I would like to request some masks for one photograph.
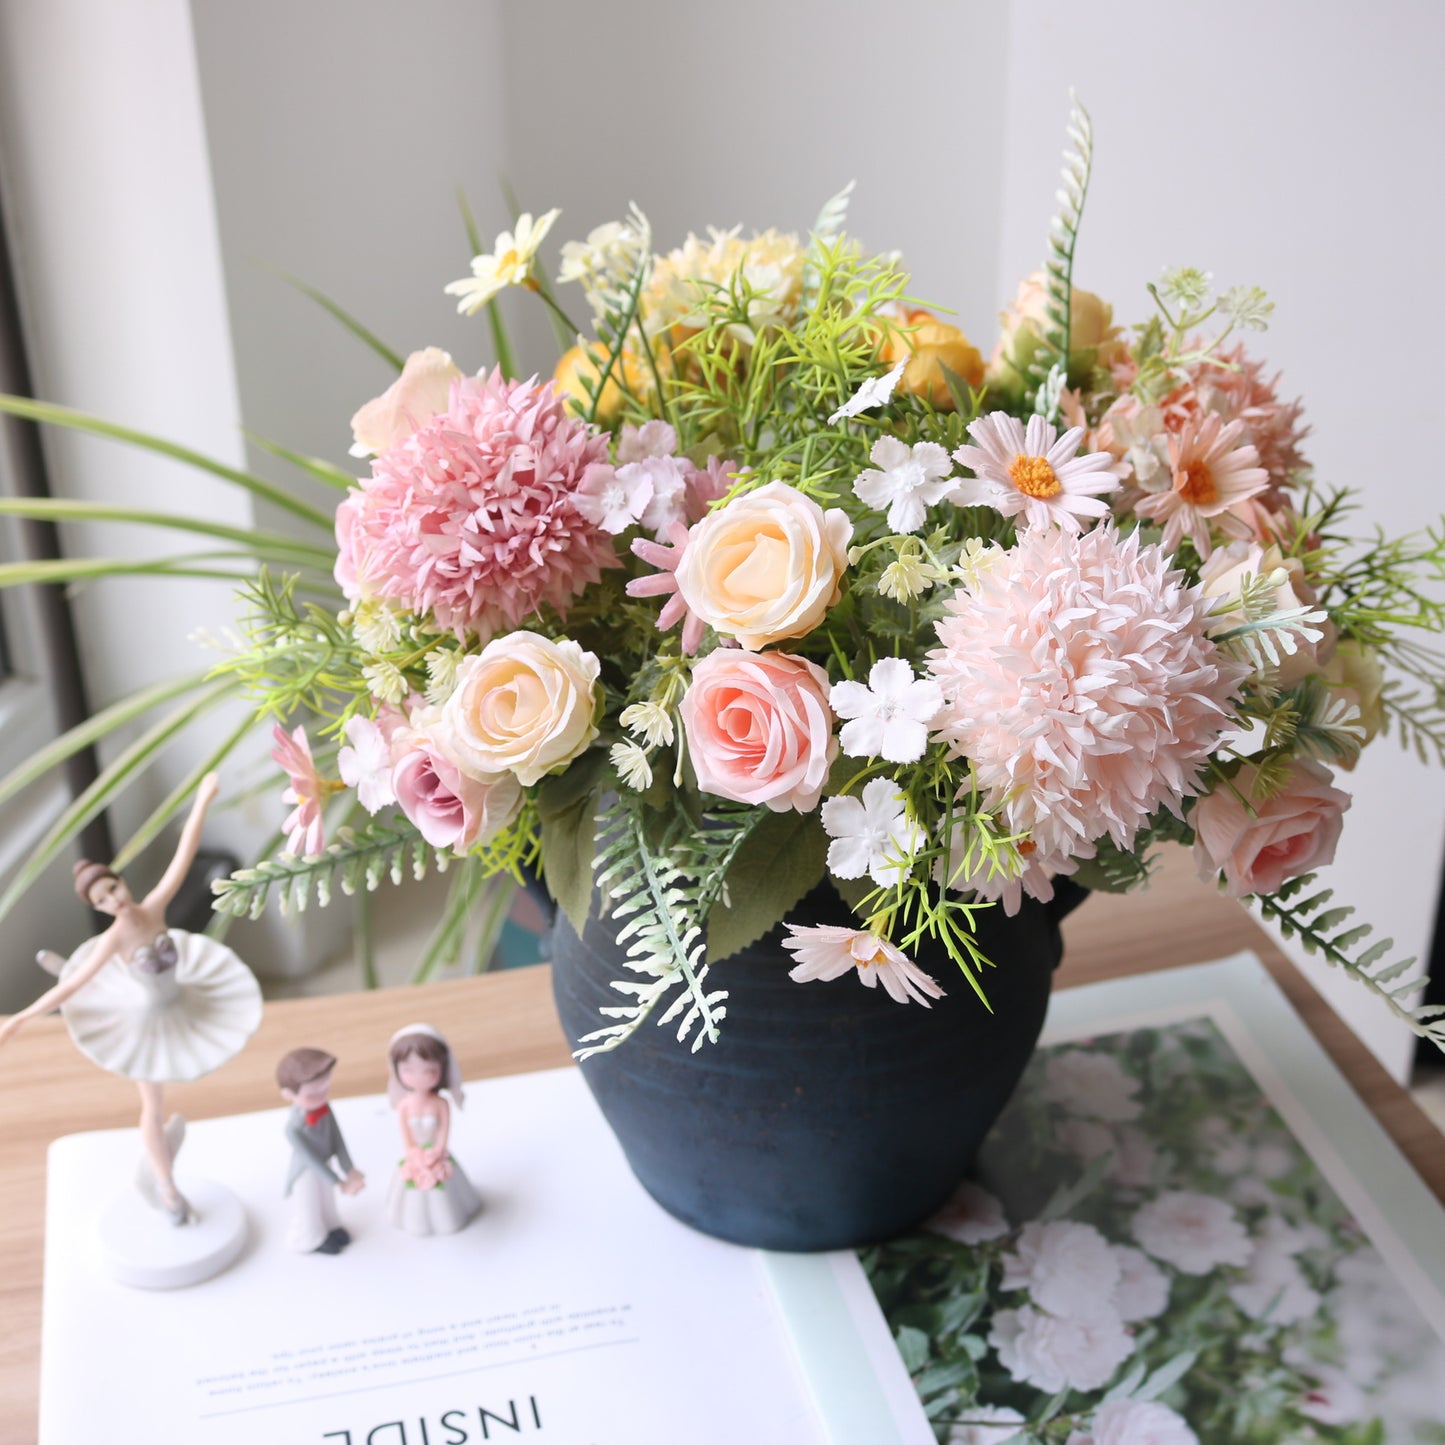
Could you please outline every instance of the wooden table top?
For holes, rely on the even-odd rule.
[[[279,1056],[302,1044],[321,1044],[339,1056],[333,1092],[339,1097],[383,1091],[386,1070],[380,1044],[401,1022],[420,1016],[442,1022],[468,1079],[564,1066],[570,1055],[553,1010],[547,968],[537,967],[427,986],[269,1003],[260,1030],[244,1053],[208,1079],[168,1090],[168,1104],[193,1119],[252,1111],[278,1104],[272,1071]],[[70,1044],[58,1015],[32,1022],[0,1055],[0,1245],[0,1443],[17,1445],[36,1439],[46,1147],[52,1139],[75,1131],[134,1126],[139,1108],[134,1085],[91,1066]],[[1248,948],[1258,953],[1306,1023],[1437,1197],[1445,1203],[1445,1139],[1240,907],[1195,880],[1184,852],[1177,849],[1149,890],[1124,898],[1097,895],[1065,922],[1066,953],[1056,984],[1063,987],[1213,959]]]

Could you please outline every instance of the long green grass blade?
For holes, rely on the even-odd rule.
[[[95,502],[55,498],[12,498],[0,498],[0,515],[14,515],[63,523],[72,522],[115,521],[182,531],[230,542],[248,551],[289,557],[300,564],[317,566],[329,573],[335,562],[335,549],[290,538],[280,534],[240,528],[183,515]]]
[[[518,370],[515,356],[496,298],[487,303],[487,314],[496,362],[504,377],[510,380],[517,378]],[[473,212],[463,189],[459,185],[456,193],[472,256],[480,254],[486,249]]]
[[[317,288],[289,273],[276,272],[279,277],[322,307],[345,328],[399,372],[404,368],[403,358],[336,302]]]
[[[412,983],[419,984],[430,981],[440,972],[452,966],[459,958],[469,915],[483,883],[481,865],[477,859],[467,858],[455,869],[442,915],[425,952],[412,977]]]
[[[84,582],[110,576],[133,575],[170,576],[216,580],[243,581],[254,575],[254,557],[241,553],[209,554],[218,559],[233,559],[243,564],[252,563],[251,568],[239,570],[193,565],[200,553],[182,557],[131,561],[110,558],[46,559],[35,562],[0,564],[0,589],[26,585]]]
[[[333,519],[282,489],[254,475],[231,467],[192,449],[70,408],[13,395],[0,394],[0,411],[26,419],[102,437],[151,451],[216,476],[274,504],[328,532],[333,530]]]
[[[206,774],[217,769],[235,748],[256,726],[256,719],[248,713],[239,725],[181,781],[127,841],[110,864],[117,872],[127,867],[182,809]]]
[[[62,813],[0,897],[0,921],[5,918],[18,901],[70,843],[84,825],[106,808],[155,762],[172,739],[188,725],[235,691],[236,683],[230,681],[212,687],[165,716],[127,747]]]
[[[321,458],[306,456],[267,439],[251,431],[245,430],[247,438],[268,452],[294,465],[322,484],[344,492],[355,486],[358,480],[344,470]]]
[[[355,933],[363,984],[366,989],[373,990],[380,986],[376,962],[373,921],[372,896],[370,890],[362,889],[355,895],[356,907]]]
[[[122,698],[68,731],[32,755],[0,781],[0,805],[5,802],[77,753],[162,704],[204,687],[209,679],[205,671],[179,678],[156,683]]]
[[[460,185],[455,193],[466,231],[472,255],[480,254],[484,249],[481,234],[464,190]]]

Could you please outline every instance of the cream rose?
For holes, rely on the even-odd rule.
[[[1196,831],[1194,854],[1202,878],[1208,881],[1223,873],[1228,894],[1235,898],[1253,893],[1274,894],[1286,880],[1331,863],[1343,827],[1343,812],[1350,806],[1350,795],[1333,786],[1330,771],[1313,760],[1296,760],[1284,788],[1268,799],[1246,807],[1257,772],[1251,764],[1241,768],[1229,785],[1198,801],[1191,818]]]
[[[815,501],[785,483],[771,482],[708,514],[692,528],[676,574],[678,589],[689,609],[720,633],[734,637],[750,652],[812,632],[838,598],[853,526],[842,509],[823,510]]]
[[[598,733],[594,720],[599,660],[571,639],[556,641],[526,630],[493,639],[479,654],[466,658],[457,668],[456,687],[443,709],[441,735],[448,754],[466,776],[483,780],[508,771],[528,786],[580,755]]]
[[[439,348],[429,347],[409,355],[397,380],[380,396],[365,404],[353,417],[351,423],[354,439],[351,454],[358,457],[381,454],[393,448],[449,405],[451,383],[463,375],[449,354]]]
[[[1306,579],[1303,564],[1296,558],[1285,558],[1277,544],[1264,549],[1257,543],[1237,541],[1222,549],[1216,549],[1200,570],[1203,597],[1214,599],[1237,599],[1246,576],[1263,577],[1279,571],[1285,575],[1273,589],[1273,603],[1280,612],[1316,605],[1317,595]],[[1286,689],[1296,686],[1307,677],[1321,670],[1333,654],[1337,630],[1328,619],[1312,625],[1324,635],[1314,642],[1296,634],[1297,650],[1292,654],[1282,654],[1279,666],[1275,670],[1279,685]],[[1243,624],[1243,612],[1236,608],[1213,614],[1210,621],[1211,631],[1218,632]]]
[[[990,391],[1019,397],[1036,385],[1027,372],[1042,342],[1045,329],[1051,325],[1047,312],[1048,291],[1046,274],[1040,270],[1021,279],[1014,301],[1001,313],[1001,335],[987,366],[985,380]],[[1071,288],[1069,378],[1075,386],[1097,366],[1108,366],[1124,349],[1120,328],[1114,325],[1112,306],[1093,293],[1075,287]]]
[[[829,685],[826,673],[814,663],[786,653],[749,654],[735,649],[718,649],[697,664],[680,708],[688,748],[702,791],[747,804],[765,804],[770,810],[809,812],[816,806],[839,746],[832,734],[833,716],[828,703]]]

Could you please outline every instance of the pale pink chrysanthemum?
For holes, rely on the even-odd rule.
[[[1206,633],[1209,602],[1175,569],[1162,546],[1141,544],[1137,533],[1122,537],[1109,523],[1079,537],[1053,528],[1027,530],[1016,545],[948,602],[949,615],[935,625],[942,646],[928,654],[928,668],[944,691],[945,705],[932,726],[954,755],[971,759],[987,809],[998,812],[1010,831],[1031,843],[1030,861],[1053,872],[1069,871],[1068,860],[1093,856],[1095,841],[1106,835],[1127,851],[1143,823],[1162,805],[1179,816],[1182,799],[1195,795],[1202,768],[1230,723],[1229,707],[1246,670],[1221,654]]]
[[[607,462],[607,437],[569,414],[552,384],[505,380],[498,369],[489,376],[465,377],[453,383],[448,407],[374,462],[372,474],[338,507],[336,578],[349,598],[386,597],[462,636],[471,631],[485,641],[497,630],[515,627],[544,604],[564,615],[568,603],[618,560],[602,527],[579,510],[574,497],[591,465]]]
[[[657,619],[658,628],[665,631],[682,619],[681,647],[684,653],[695,654],[702,641],[706,623],[691,610],[677,585],[676,573],[685,551],[690,534],[687,527],[676,521],[668,529],[670,545],[642,538],[633,539],[632,550],[638,557],[658,569],[656,573],[630,580],[626,586],[627,595],[635,597],[669,595]]]
[[[338,789],[339,784],[320,775],[314,763],[305,729],[300,725],[289,735],[279,723],[273,727],[273,746],[269,756],[286,772],[290,785],[282,793],[282,803],[294,805],[282,826],[287,838],[287,849],[298,856],[307,857],[320,853],[324,846],[323,804],[327,796]]]
[[[802,926],[788,924],[783,946],[800,961],[788,974],[793,981],[833,980],[855,968],[864,985],[875,988],[879,983],[897,1003],[917,1002],[927,1009],[930,999],[944,997],[944,992],[933,978],[921,970],[893,944],[868,931],[828,925]]]
[[[1110,508],[1099,496],[1118,489],[1114,458],[1106,452],[1076,454],[1084,436],[1083,428],[1073,427],[1059,437],[1054,427],[1036,414],[1026,425],[1001,410],[976,419],[967,428],[977,445],[963,445],[954,450],[954,459],[974,472],[976,477],[962,480],[949,495],[961,506],[987,505],[1008,517],[1020,517],[1025,526],[1057,526],[1077,533],[1085,519],[1107,516]]]
[[[1225,425],[1217,415],[1209,414],[1169,440],[1172,485],[1168,488],[1135,501],[1137,515],[1163,524],[1162,545],[1171,553],[1187,535],[1203,561],[1212,553],[1211,522],[1231,537],[1249,537],[1250,527],[1233,510],[1265,490],[1270,478],[1259,464],[1257,449],[1242,440],[1244,423],[1238,419]]]

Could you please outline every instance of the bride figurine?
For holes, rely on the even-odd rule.
[[[184,1118],[164,1119],[164,1084],[199,1079],[234,1057],[259,1025],[262,1009],[261,991],[253,975],[233,951],[207,936],[166,926],[165,913],[195,858],[205,814],[219,787],[213,772],[202,780],[174,856],[157,885],[138,902],[120,877],[104,864],[80,859],[74,866],[75,890],[83,902],[115,919],[104,932],[84,943],[68,960],[46,950],[37,957],[60,980],[28,1007],[0,1025],[0,1044],[29,1020],[58,1006],[76,1047],[100,1067],[137,1082],[141,1100],[140,1131],[145,1156],[137,1179],[142,1196],[176,1225],[192,1223],[197,1216],[174,1182],[174,1161],[184,1135]]]
[[[481,1209],[481,1201],[469,1180],[448,1151],[450,1111],[443,1089],[460,1110],[464,1101],[459,1067],[443,1035],[427,1024],[409,1024],[390,1039],[388,1100],[398,1113],[405,1153],[389,1187],[386,1212],[391,1223],[409,1234],[424,1236],[454,1233],[464,1228]]]

